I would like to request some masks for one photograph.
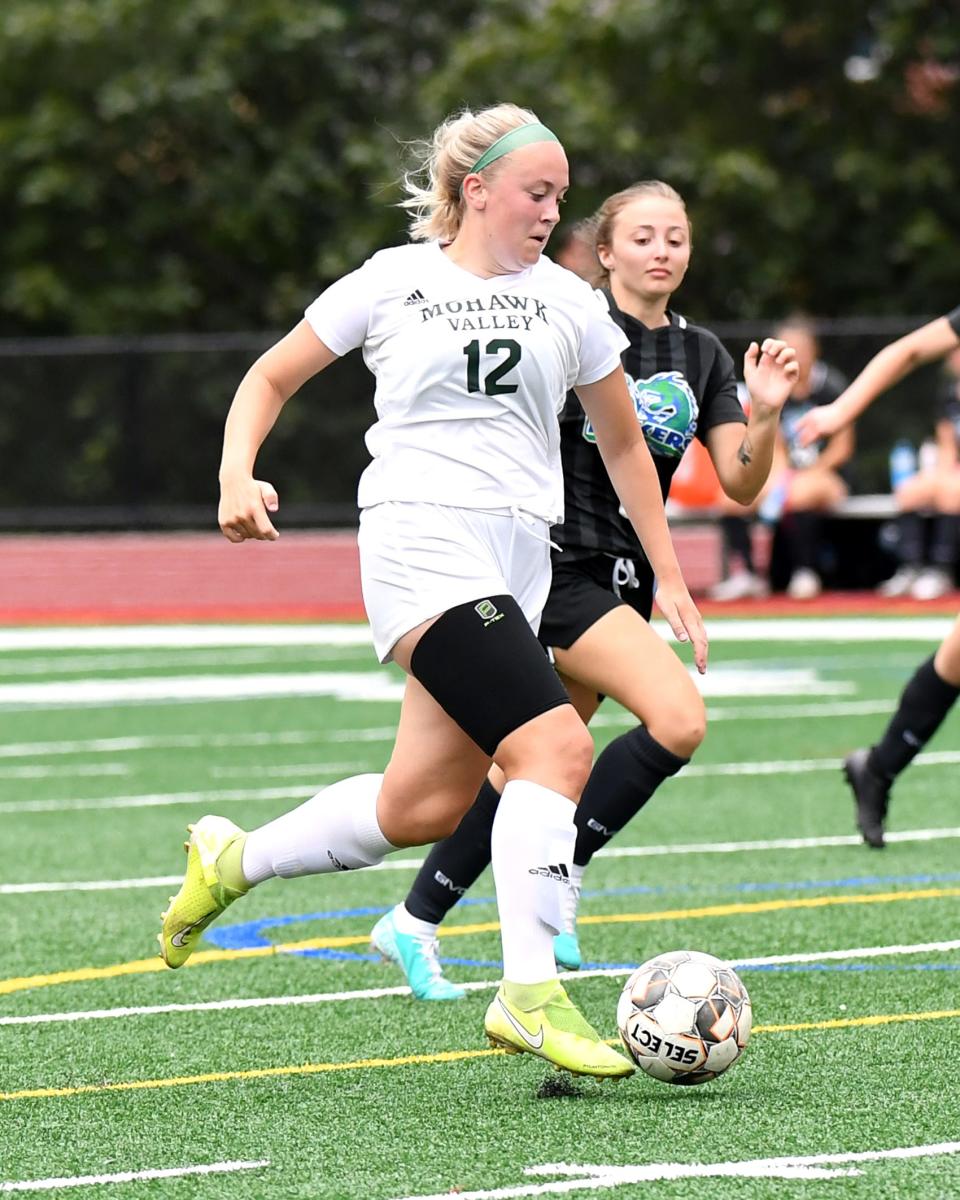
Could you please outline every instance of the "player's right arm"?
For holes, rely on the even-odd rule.
[[[250,368],[239,385],[226,420],[222,456],[219,474],[221,493],[218,516],[220,527],[229,541],[237,543],[247,539],[274,540],[279,536],[267,513],[278,508],[277,493],[270,483],[255,479],[253,474],[257,453],[276,421],[286,401],[307,381],[334,361],[338,356],[321,341],[306,320],[302,320],[293,330],[264,353]]]
[[[876,354],[834,403],[813,410],[798,421],[798,437],[803,446],[823,437],[828,437],[851,423],[879,396],[920,366],[943,357],[960,343],[960,337],[948,317],[942,316],[889,344]]]

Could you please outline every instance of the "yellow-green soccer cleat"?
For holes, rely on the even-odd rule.
[[[208,815],[188,827],[190,838],[184,845],[187,852],[187,867],[183,883],[175,897],[171,897],[168,909],[162,915],[162,929],[158,937],[161,955],[167,966],[173,968],[181,967],[196,948],[203,930],[232,902],[247,891],[246,887],[226,886],[218,870],[218,861],[226,850],[239,839],[246,836],[244,831],[226,818]]]
[[[635,1068],[629,1060],[604,1043],[567,996],[562,986],[558,982],[548,989],[548,993],[537,1007],[522,1007],[507,997],[503,983],[486,1013],[485,1030],[491,1045],[511,1053],[532,1053],[573,1074],[603,1078],[622,1078],[634,1073]],[[514,994],[526,991],[528,995],[542,985],[526,988],[508,985]]]

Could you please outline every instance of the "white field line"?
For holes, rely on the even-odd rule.
[[[132,769],[129,765],[121,763],[103,763],[99,764],[84,764],[70,765],[66,764],[50,765],[33,764],[13,766],[4,764],[0,766],[0,779],[30,779],[120,776],[131,774]]]
[[[107,1174],[54,1178],[14,1182],[0,1182],[0,1193],[28,1192],[130,1182],[224,1173],[264,1168],[270,1165],[270,1159],[251,1161],[229,1161],[193,1166],[120,1172]]]
[[[863,839],[858,835],[827,835],[816,837],[786,838],[763,841],[723,842],[649,846],[606,847],[597,852],[598,855],[613,857],[653,857],[713,853],[750,853],[774,850],[800,850],[818,848],[860,846]],[[919,842],[943,840],[960,838],[960,827],[884,832],[886,842]]]
[[[170,1014],[303,1006],[339,1002],[373,1000],[395,996],[409,996],[411,990],[406,986],[388,987],[276,997],[236,998],[204,1002],[167,1004],[148,1006],[129,1006],[106,1009],[0,1017],[0,1026],[35,1025]],[[870,958],[949,953],[960,949],[960,940],[905,945],[879,946],[726,960],[734,969],[828,961],[849,961]],[[569,979],[625,977],[635,969],[631,967],[598,968],[561,973],[561,978]],[[496,989],[501,981],[497,979],[468,982],[461,984],[467,991],[482,991]]]
[[[97,881],[43,882],[12,884],[0,884],[0,895],[36,894],[47,893],[101,891],[168,887],[181,883],[183,874],[174,876],[151,877]]]
[[[105,649],[194,648],[229,646],[373,646],[369,628],[364,624],[308,624],[212,625],[155,625],[0,629],[0,651]],[[851,618],[711,619],[707,624],[711,641],[782,642],[837,641],[841,642],[916,641],[935,643],[943,639],[954,624],[951,617],[881,618]],[[664,621],[657,620],[652,624],[662,636],[670,636]]]
[[[32,683],[0,684],[0,706],[29,706],[42,708],[105,707],[136,703],[192,703],[200,701],[231,701],[272,697],[294,697],[331,696],[337,699],[370,702],[400,702],[404,689],[402,681],[382,670],[347,672],[328,671],[308,672],[286,672],[143,677],[124,679],[92,679]]]
[[[42,800],[0,803],[0,813],[35,813],[77,811],[130,809],[187,804],[206,805],[258,800],[305,800],[304,788],[279,787],[256,789],[207,790],[177,793],[158,793],[71,800]],[[369,767],[368,763],[333,764],[335,775],[347,775],[367,771]],[[317,766],[317,777],[330,773],[330,766]]]
[[[253,647],[310,646],[366,646],[372,650],[372,639],[367,624],[291,624],[206,625],[74,626],[0,629],[0,651],[108,649],[174,649],[243,646]]]
[[[707,706],[707,723],[729,720],[757,721],[762,720],[824,719],[847,716],[871,716],[892,712],[896,706],[896,699],[825,703],[821,702],[795,705],[735,706]],[[637,723],[636,718],[628,712],[599,713],[590,722],[590,727],[631,726]]]
[[[0,813],[7,814],[104,810],[196,804],[201,805],[303,798],[303,788],[279,787],[160,793],[92,798],[11,801],[0,803]],[[728,776],[740,777],[774,775],[789,775],[838,770],[842,764],[838,758],[765,762],[747,761],[730,763],[692,764],[682,769],[674,779],[681,781],[685,779]],[[950,766],[960,763],[960,750],[919,753],[913,761],[913,766]],[[302,769],[312,771],[317,777],[331,773],[343,775],[369,770],[368,762],[332,764],[310,764]]]
[[[3,662],[2,674],[7,677],[21,676],[98,675],[111,671],[158,670],[169,674],[171,667],[230,667],[260,665],[275,665],[277,661],[276,650],[286,647],[265,647],[261,649],[223,648],[211,651],[188,651],[179,654],[158,647],[156,654],[121,653],[113,655],[103,654],[68,657],[61,654],[49,657],[25,659],[11,658]],[[298,646],[295,661],[302,666],[304,658],[321,663],[353,657],[355,653],[352,647],[326,647]],[[294,661],[290,655],[287,661]]]
[[[717,853],[721,854],[767,852],[773,850],[794,850],[859,846],[862,840],[858,835],[827,836],[757,841],[614,847],[604,847],[594,857],[618,858],[683,856],[694,854]],[[0,895],[123,890],[151,888],[169,888],[183,881],[181,875],[93,881],[59,881],[0,884]],[[960,839],[960,826],[906,831],[885,832],[887,842],[921,842]],[[389,859],[365,870],[416,870],[422,866],[424,859]]]
[[[403,679],[384,671],[247,672],[247,673],[66,680],[47,680],[43,682],[0,684],[0,707],[58,709],[80,705],[106,707],[136,703],[178,704],[205,701],[229,702],[269,697],[289,697],[332,696],[340,700],[390,703],[400,702],[404,692]],[[847,695],[857,690],[852,682],[822,680],[815,670],[803,668],[752,667],[748,668],[716,668],[702,677],[689,670],[701,694],[707,697],[811,696],[817,697]]]
[[[514,1198],[563,1194],[568,1195],[576,1191],[597,1191],[654,1181],[717,1177],[787,1179],[804,1181],[862,1176],[864,1172],[848,1164],[934,1157],[960,1152],[960,1141],[886,1150],[771,1158],[701,1164],[665,1163],[626,1166],[554,1163],[523,1168],[526,1176],[566,1176],[558,1181],[458,1192],[459,1200],[510,1200]],[[407,1196],[402,1200],[450,1200],[450,1191],[430,1195]]]
[[[317,744],[337,742],[392,741],[396,735],[396,725],[377,728],[338,729],[330,731],[306,730],[253,731],[239,734],[188,734],[164,736],[148,735],[62,741],[11,743],[0,746],[0,758],[44,757],[69,754],[118,753],[173,749],[242,747]]]
[[[388,726],[329,730],[282,730],[274,732],[263,731],[240,734],[188,734],[164,736],[147,735],[65,741],[28,742],[0,745],[0,759],[109,753],[113,754],[181,748],[213,749],[217,748],[337,743],[392,742],[396,735],[396,725]],[[735,720],[791,720],[805,718],[829,718],[841,716],[877,715],[892,711],[896,705],[896,700],[871,700],[822,704],[707,707],[708,721]],[[636,724],[636,718],[626,712],[599,713],[590,724],[595,727],[628,726]]]

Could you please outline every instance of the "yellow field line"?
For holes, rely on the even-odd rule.
[[[476,1049],[399,1056],[392,1058],[375,1058],[333,1063],[312,1063],[224,1072],[212,1072],[197,1075],[51,1088],[36,1088],[4,1093],[0,1091],[0,1101],[69,1097],[83,1094],[160,1089],[232,1081],[310,1075],[324,1073],[456,1062],[505,1054],[502,1050]],[[834,1019],[815,1022],[755,1026],[753,1035],[860,1027],[874,1027],[887,1024],[956,1018],[960,1017],[959,1009],[916,1013],[875,1015],[858,1018]],[[616,1039],[607,1039],[608,1044],[616,1044]]]
[[[693,920],[845,905],[863,905],[960,897],[960,888],[931,889],[848,896],[842,895],[726,904],[687,909],[585,916],[578,917],[578,924],[647,923],[672,920]],[[167,970],[160,957],[156,957],[101,967],[86,967],[46,974],[0,980],[0,995],[44,987]],[[293,953],[308,949],[335,949],[369,944],[369,934],[313,938],[276,945],[228,950],[204,950],[195,952],[185,965],[191,967],[212,963]],[[454,925],[438,930],[441,937],[454,937],[499,931],[499,922],[487,922],[479,924]]]

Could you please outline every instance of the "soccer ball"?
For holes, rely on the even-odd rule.
[[[655,1079],[674,1084],[695,1085],[710,1081],[725,1071],[739,1058],[749,1038],[752,1022],[751,1002],[741,980],[731,968],[712,955],[690,950],[680,950],[656,956],[639,967],[626,982],[618,1002],[617,1017],[622,1042],[636,1064]]]

